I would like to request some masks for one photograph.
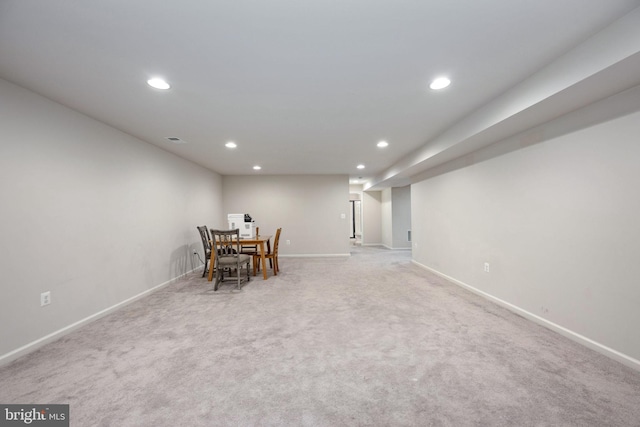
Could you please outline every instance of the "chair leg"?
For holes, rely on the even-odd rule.
[[[222,268],[218,267],[220,268],[215,268],[216,280],[214,287],[214,291],[217,291],[219,288],[219,284],[223,282],[224,280],[224,269],[226,268]]]
[[[202,277],[206,277],[205,276],[208,271],[208,267],[207,269],[208,263],[208,262],[209,261],[205,260],[203,273],[202,276]]]
[[[215,273],[216,273],[214,288],[214,292],[218,290],[218,286],[221,280],[221,275],[222,273],[220,269],[218,268]]]

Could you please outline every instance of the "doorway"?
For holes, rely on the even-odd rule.
[[[361,200],[350,200],[350,238],[358,241],[361,239],[362,233],[361,204]]]

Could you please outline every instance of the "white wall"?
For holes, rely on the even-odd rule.
[[[349,200],[362,200],[362,196],[363,186],[359,184],[350,184],[349,187],[350,196],[349,194]]]
[[[0,125],[3,140],[0,144],[0,196],[3,204],[0,224],[0,360],[6,361],[37,345],[36,341],[177,277],[195,268],[202,268],[192,250],[203,251],[195,226],[199,224],[212,225],[221,218],[221,176],[10,83],[0,79]],[[40,293],[51,290],[52,304],[40,308]]]
[[[388,188],[381,191],[380,215],[381,221],[381,239],[383,245],[390,249],[398,249],[411,248],[411,243],[407,241],[407,231],[411,229],[411,192],[409,186],[394,188]]]
[[[404,187],[395,187],[391,189],[392,193],[392,233],[393,249],[402,249],[411,248],[411,243],[408,239],[408,232],[411,228],[411,189],[409,185]]]
[[[382,191],[367,191],[363,193],[362,211],[363,213],[363,228],[362,245],[382,245],[382,222],[381,215]]]
[[[260,234],[274,234],[277,228],[282,228],[279,252],[283,255],[349,255],[349,183],[347,175],[320,175],[288,176],[254,175],[256,176],[223,176],[223,197],[224,219],[228,213],[249,213],[260,228]],[[285,244],[288,239],[290,244]]]
[[[553,128],[550,124],[535,131],[544,141],[530,146],[527,141],[499,143],[428,176],[422,181],[412,185],[413,255],[415,261],[512,307],[523,314],[625,363],[639,367],[640,351],[640,287],[638,283],[640,275],[640,192],[637,187],[640,182],[640,143],[640,112],[552,138],[544,138]],[[490,273],[483,272],[484,262],[490,262]],[[573,117],[589,117],[580,112]]]
[[[393,248],[393,224],[392,201],[392,188],[388,188],[381,191],[381,203],[380,207],[381,211],[381,232],[382,244],[389,249]]]

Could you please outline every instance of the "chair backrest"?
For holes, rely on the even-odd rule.
[[[278,248],[280,236],[282,228],[278,228],[274,239],[274,244],[273,253],[277,258],[278,252]]]
[[[202,241],[205,254],[206,255],[210,253],[211,247],[210,242],[211,240],[207,226],[203,226],[197,226],[197,228],[200,234]]]
[[[240,240],[239,229],[227,230],[217,230],[211,229],[211,235],[217,251],[217,256],[234,256],[240,252]]]

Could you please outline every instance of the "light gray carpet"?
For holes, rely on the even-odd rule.
[[[640,373],[540,327],[411,264],[409,252],[356,247],[351,258],[281,258],[281,274],[264,281],[257,277],[237,293],[227,284],[217,294],[199,272],[134,303],[0,369],[0,403],[69,403],[72,426],[640,426]]]

